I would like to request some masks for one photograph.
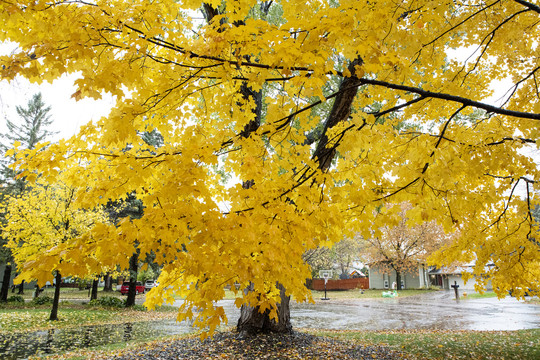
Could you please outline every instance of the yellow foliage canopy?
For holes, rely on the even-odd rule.
[[[47,281],[51,281],[53,271],[59,271],[64,276],[75,275],[84,276],[101,273],[104,269],[94,252],[85,252],[100,240],[92,238],[91,229],[98,224],[106,224],[107,220],[103,211],[77,208],[75,196],[76,190],[58,181],[53,187],[36,183],[33,188],[19,195],[9,196],[4,205],[6,223],[2,229],[2,233],[8,240],[7,247],[11,249],[12,253],[20,274],[16,281],[28,281],[37,280],[39,286],[44,286]],[[83,241],[87,247],[83,253],[77,244]]]
[[[540,250],[532,211],[537,203],[535,189],[539,176],[535,160],[526,154],[538,146],[540,111],[539,7],[532,2],[504,0],[451,2],[370,0],[312,1],[284,0],[261,4],[254,0],[203,3],[197,0],[59,2],[14,0],[0,3],[0,39],[19,43],[18,52],[0,58],[0,75],[5,80],[20,75],[37,82],[54,80],[65,73],[79,73],[74,98],[97,97],[105,91],[118,96],[116,106],[108,117],[85,126],[77,136],[20,158],[20,165],[53,181],[59,168],[67,168],[67,183],[79,189],[76,197],[79,206],[89,208],[135,191],[146,207],[142,219],[123,222],[118,228],[96,227],[93,236],[109,240],[97,246],[81,241],[80,246],[106,262],[118,261],[110,252],[122,252],[127,259],[137,240],[142,254],[153,251],[164,268],[158,288],[149,294],[147,304],[155,307],[177,290],[187,296],[179,317],[197,318],[197,323],[214,327],[225,315],[213,302],[222,298],[224,285],[254,286],[254,293],[238,294],[237,303],[273,308],[280,295],[275,283],[281,283],[298,302],[310,298],[304,282],[311,272],[301,259],[303,251],[359,233],[367,239],[372,231],[388,224],[386,203],[409,202],[413,207],[408,216],[411,225],[435,220],[448,232],[459,230],[460,237],[433,259],[439,264],[475,258],[480,272],[488,261],[495,264],[490,274],[493,286],[502,293],[513,287],[540,288]],[[504,103],[494,107],[481,101],[492,94],[490,82],[503,79],[514,81]],[[448,50],[459,48],[471,55],[465,62],[448,58]],[[160,133],[160,144],[142,141],[141,133]],[[205,23],[191,16],[202,5],[205,10]]]

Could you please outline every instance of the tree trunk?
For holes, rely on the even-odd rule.
[[[18,295],[23,295],[24,293],[24,285],[25,281],[23,280],[18,287]]]
[[[401,285],[401,272],[396,270],[396,284],[397,282],[396,286],[397,290],[402,290]]]
[[[58,310],[60,293],[61,279],[61,275],[59,271],[56,271],[55,278],[55,289],[52,308],[49,320],[54,321],[58,320],[58,315],[57,317]]]
[[[113,291],[112,286],[112,277],[109,272],[104,277],[104,287],[103,291],[106,292],[111,292]]]
[[[290,297],[285,295],[285,288],[280,284],[277,285],[280,290],[281,302],[277,307],[278,318],[277,322],[269,317],[269,310],[267,310],[263,313],[259,312],[259,308],[245,305],[242,306],[239,321],[238,319],[237,329],[241,336],[253,335],[253,334],[270,332],[281,333],[288,333],[292,332],[292,326],[290,320]],[[253,291],[252,287],[245,290],[248,291]]]
[[[130,279],[129,288],[128,292],[125,306],[127,307],[135,305],[136,290],[136,286],[138,267],[138,250],[130,257],[129,265],[130,263]]]
[[[9,289],[10,282],[11,278],[12,269],[11,265],[7,264],[4,271],[2,285],[0,292],[0,302],[6,302],[7,300]]]
[[[38,286],[36,283],[34,291],[33,298],[38,298],[41,291],[40,290],[39,284]]]
[[[99,278],[95,278],[94,280],[93,278],[91,293],[90,300],[95,300],[97,299],[98,287]]]

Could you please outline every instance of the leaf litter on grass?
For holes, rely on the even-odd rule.
[[[259,334],[255,336],[240,338],[238,333],[231,331],[216,333],[213,338],[202,341],[196,336],[151,344],[144,347],[117,353],[111,357],[105,359],[126,360],[135,360],[158,359],[162,360],[199,359],[237,359],[241,360],[256,359],[286,360],[291,359],[332,359],[341,360],[374,359],[406,359],[405,354],[383,346],[371,345],[363,345],[297,332],[290,334]]]
[[[464,360],[468,359],[483,360],[499,360],[503,359],[510,360],[535,360],[540,359],[540,329],[528,329],[530,330],[507,331],[469,331],[439,330],[389,330],[369,332],[361,331],[328,330],[310,331],[318,335],[352,341],[363,344],[379,344],[405,352],[412,359]]]

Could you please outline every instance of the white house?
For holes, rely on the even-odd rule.
[[[472,276],[466,284],[461,274],[468,273],[472,275],[474,263],[475,262],[453,267],[443,267],[439,269],[433,268],[428,272],[430,285],[438,286],[444,289],[452,289],[451,286],[455,284],[459,285],[459,290],[475,290],[476,277]],[[488,280],[486,284],[487,290],[492,290],[491,282]],[[494,266],[492,264],[487,266]],[[486,273],[487,271],[489,268],[486,268]]]
[[[370,264],[369,271],[369,288],[376,289],[388,289],[392,288],[392,284],[397,281],[397,276],[394,270],[390,270],[388,267],[375,264]],[[401,289],[409,289],[424,288],[429,286],[428,267],[418,261],[418,266],[406,271],[401,274]]]

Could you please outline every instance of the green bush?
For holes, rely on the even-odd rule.
[[[124,307],[124,301],[118,298],[109,296],[104,296],[104,297],[97,299],[91,300],[89,304],[89,305],[94,306],[114,307],[119,308]]]
[[[131,307],[131,308],[136,311],[146,311],[146,308],[142,305],[136,304]]]
[[[40,296],[42,297],[37,297],[32,300],[32,303],[36,305],[40,305],[51,304],[53,303],[53,299],[51,297],[47,296]]]
[[[13,295],[15,296],[10,296],[7,300],[8,303],[23,303],[25,302],[23,297],[19,295]]]
[[[79,290],[83,290],[88,289],[91,285],[88,281],[83,279],[79,279],[77,282],[78,288]]]

